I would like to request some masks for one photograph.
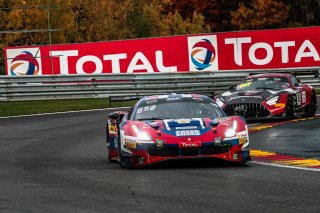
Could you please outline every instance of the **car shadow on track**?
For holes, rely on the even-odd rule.
[[[163,161],[164,162],[158,162],[158,163],[145,166],[144,167],[132,168],[130,169],[144,169],[151,170],[156,169],[154,170],[165,169],[202,169],[206,168],[210,169],[215,168],[248,168],[253,166],[245,163],[238,163],[226,161],[218,159],[211,158],[209,159],[183,159],[179,160],[179,159]]]

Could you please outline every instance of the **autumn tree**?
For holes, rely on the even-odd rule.
[[[285,24],[288,17],[289,6],[285,5],[283,2],[279,2],[275,0],[251,0],[249,1],[243,1],[239,3],[239,8],[235,11],[231,12],[231,22],[235,29],[238,30],[263,29],[285,27]]]
[[[186,20],[187,19],[192,20],[195,13],[204,17],[204,21],[206,25],[209,25],[211,31],[222,31],[231,30],[230,17],[230,10],[234,10],[238,5],[238,1],[234,0],[225,1],[217,0],[201,0],[203,1],[195,0],[163,0],[165,7],[168,12],[173,13],[176,11],[181,15],[182,19]]]
[[[293,1],[288,1],[290,2],[289,7],[290,5],[289,14],[289,18],[288,26],[291,27],[313,26],[317,26],[320,25],[320,1],[318,0],[297,0]]]

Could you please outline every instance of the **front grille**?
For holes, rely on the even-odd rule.
[[[182,148],[184,149],[180,149],[180,152],[181,156],[195,156],[199,155],[199,148]]]
[[[258,103],[236,103],[234,104],[228,104],[224,109],[227,115],[232,116],[230,115],[235,115],[234,109],[237,107],[242,107],[246,110],[245,114],[245,118],[253,118],[266,117],[270,115],[270,112],[262,105]]]
[[[179,154],[179,148],[175,147],[169,147],[159,148],[149,147],[151,148],[147,149],[147,153],[150,155],[155,156],[178,156]]]
[[[210,155],[222,154],[230,151],[232,145],[228,146],[219,146],[209,145],[211,146],[206,146],[198,148],[189,148],[169,147],[159,148],[151,147],[147,149],[147,153],[152,156],[167,157],[189,156],[193,156]]]

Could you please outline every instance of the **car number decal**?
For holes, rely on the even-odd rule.
[[[301,94],[299,91],[296,96],[297,101],[297,105],[300,106],[301,104]]]
[[[302,91],[301,94],[301,104],[307,103],[306,102],[306,91]]]
[[[241,84],[236,87],[239,89],[250,86],[252,83],[253,82],[248,82]]]
[[[200,131],[198,130],[182,130],[180,131],[176,131],[176,136],[198,136],[200,135]]]

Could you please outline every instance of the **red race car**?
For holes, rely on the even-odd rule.
[[[316,91],[309,85],[301,83],[294,75],[281,73],[269,73],[265,74],[251,75],[244,79],[241,83],[231,90],[220,95],[215,98],[216,103],[230,116],[236,114],[240,114],[247,120],[277,118],[291,119],[295,116],[314,116],[317,109],[317,100]]]
[[[209,97],[201,95],[170,94],[170,95],[151,96],[140,99],[135,106],[133,106],[129,112],[114,112],[109,115],[106,128],[107,132],[106,137],[107,137],[108,157],[110,161],[118,161],[122,167],[140,167],[166,160],[196,158],[219,158],[224,160],[242,163],[246,162],[250,160],[249,151],[249,140],[248,129],[245,121],[242,117],[236,116],[227,117],[223,110]]]

